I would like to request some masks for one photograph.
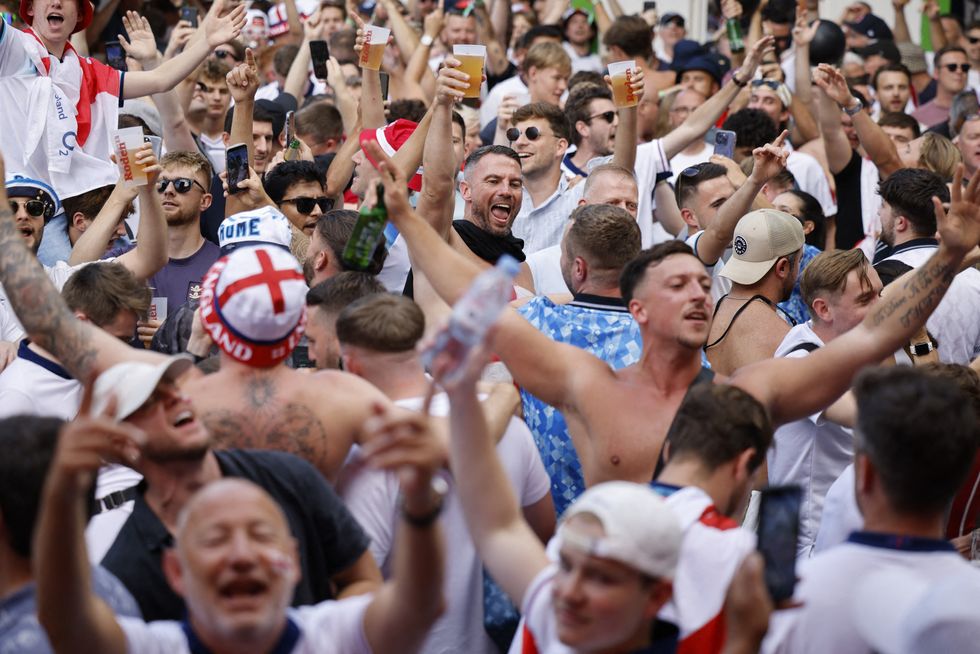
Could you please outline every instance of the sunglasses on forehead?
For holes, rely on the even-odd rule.
[[[776,80],[768,79],[756,79],[751,81],[751,86],[754,88],[765,86],[774,91],[778,90],[780,86],[780,82]]]
[[[170,184],[173,184],[175,192],[179,194],[186,194],[195,185],[199,187],[203,192],[207,193],[207,190],[196,180],[188,178],[178,178],[170,179],[160,178],[156,186],[157,193],[164,193]]]
[[[47,207],[45,201],[34,199],[23,201],[23,206],[29,215],[36,218],[45,215]],[[11,211],[16,214],[19,210],[21,203],[20,201],[10,198],[9,203]]]
[[[293,203],[298,213],[305,215],[311,214],[314,210],[314,206],[318,206],[323,214],[333,209],[333,200],[324,196],[314,198],[312,197],[299,197],[287,199],[283,199],[280,203]]]

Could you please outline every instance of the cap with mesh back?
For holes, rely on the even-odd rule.
[[[254,367],[270,367],[283,361],[296,346],[304,331],[307,288],[300,264],[286,249],[264,245],[238,249],[217,261],[205,275],[200,303],[200,317],[205,328],[217,346],[226,354],[236,360]]]
[[[772,267],[779,258],[790,255],[800,250],[804,246],[805,237],[802,226],[799,220],[787,213],[773,209],[760,209],[747,214],[740,219],[734,231],[733,253],[720,274],[737,284],[750,285],[759,281]]]
[[[599,483],[585,491],[565,512],[558,533],[558,547],[568,546],[584,551],[590,555],[614,560],[654,578],[672,579],[676,569],[682,537],[682,532],[676,517],[661,496],[646,485],[622,481]],[[568,522],[574,515],[590,515],[598,520],[604,532],[601,537],[591,538],[567,527]]]

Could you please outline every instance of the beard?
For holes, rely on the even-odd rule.
[[[506,228],[501,228],[491,220],[487,210],[480,208],[474,203],[471,210],[471,221],[485,231],[495,236],[504,237],[511,233],[511,227],[516,215],[510,216]]]
[[[142,456],[148,460],[159,464],[170,463],[197,463],[202,461],[211,449],[211,442],[210,438],[205,442],[188,447],[183,447],[170,444],[161,445],[156,443],[151,439],[142,449]]]

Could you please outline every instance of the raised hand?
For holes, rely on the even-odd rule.
[[[124,27],[129,37],[128,41],[123,35],[117,35],[120,44],[128,55],[144,66],[148,64],[155,64],[159,56],[154,36],[148,20],[133,11],[128,11],[122,18]]]
[[[806,10],[798,6],[797,9],[796,19],[792,34],[793,43],[796,48],[801,48],[808,47],[812,41],[820,24],[819,20],[812,21],[812,24],[808,24]]]
[[[318,8],[314,13],[307,17],[307,18],[303,25],[305,39],[308,41],[318,40],[322,38],[323,32],[322,16],[320,11]]]
[[[926,0],[923,5],[923,12],[929,19],[934,20],[940,15],[940,6],[937,0]]]
[[[368,464],[376,468],[397,471],[401,488],[404,495],[420,497],[424,501],[429,497],[431,477],[448,461],[448,446],[433,431],[429,417],[423,413],[376,404],[372,407],[373,415],[367,419],[364,425],[364,443],[362,451]]]
[[[449,54],[444,61],[443,67],[439,70],[435,97],[437,103],[452,104],[464,98],[466,90],[469,86],[469,75],[459,70],[461,62]]]
[[[845,78],[839,70],[828,64],[820,64],[814,74],[814,82],[833,100],[843,107],[849,106],[853,97],[847,85]]]
[[[753,150],[753,167],[750,178],[753,182],[764,184],[786,167],[788,152],[782,145],[789,132],[784,130],[773,142]]]
[[[638,101],[642,99],[645,89],[644,74],[642,69],[638,68],[633,72],[628,84],[629,88],[636,97]],[[605,75],[603,78],[608,88],[612,91],[612,83],[610,75]]]
[[[234,67],[226,76],[230,94],[236,103],[253,100],[260,85],[257,68],[253,52],[249,47],[246,51],[244,62]]]
[[[244,3],[239,4],[229,11],[226,8],[232,4],[231,0],[215,0],[201,26],[205,31],[207,42],[210,48],[226,43],[238,37],[246,22],[246,7]]]
[[[736,18],[740,18],[743,12],[742,4],[737,0],[722,0],[721,7],[722,14],[725,19]]]
[[[443,7],[439,4],[438,8],[428,14],[424,19],[423,23],[424,33],[434,39],[437,39],[443,28],[445,19]]]
[[[183,20],[178,22],[172,31],[171,35],[163,56],[164,60],[169,60],[183,50],[187,43],[198,29],[194,27],[188,22]]]
[[[148,180],[148,184],[151,188],[155,183],[162,169],[156,157],[150,144],[146,143],[135,151],[135,162],[139,165],[143,165]]]
[[[963,183],[965,167],[959,163],[953,177],[949,212],[945,210],[940,199],[933,196],[934,209],[941,242],[944,246],[965,255],[980,243],[980,174],[974,174],[964,190]]]
[[[755,42],[752,46],[747,49],[746,58],[741,68],[739,77],[744,81],[752,78],[756,69],[762,61],[765,55],[774,51],[774,37],[770,35],[766,35]]]
[[[498,108],[497,118],[498,120],[498,129],[505,129],[511,125],[513,115],[520,106],[517,97],[513,95],[507,95],[502,100]]]

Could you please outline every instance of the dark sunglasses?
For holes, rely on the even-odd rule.
[[[680,177],[691,178],[698,176],[702,171],[704,166],[711,162],[704,162],[699,164],[685,168],[680,173]]]
[[[769,88],[774,91],[778,90],[780,86],[780,82],[776,80],[768,79],[756,79],[751,81],[751,85],[753,88],[757,88],[761,86],[765,86]]]
[[[315,198],[309,197],[299,197],[287,199],[283,199],[280,203],[293,203],[296,209],[300,214],[307,215],[311,214],[315,206],[319,207],[322,213],[330,211],[333,207],[333,200],[324,196]]]
[[[612,124],[615,119],[616,115],[614,111],[608,111],[590,116],[588,120],[590,122],[597,118],[601,118],[607,122],[608,124]]]
[[[156,187],[157,193],[164,193],[172,182],[175,191],[179,194],[185,194],[190,190],[193,185],[197,185],[203,192],[207,193],[207,190],[196,180],[185,178],[166,179],[160,178]]]
[[[941,66],[950,72],[956,72],[958,67],[960,72],[966,73],[971,69],[971,65],[968,63],[957,64],[952,63]]]
[[[980,43],[980,37],[968,36],[966,37],[969,42],[970,43],[976,45],[974,44]]]
[[[212,53],[217,59],[223,60],[227,58],[231,58],[237,61],[237,57],[235,55],[232,51],[221,50],[217,50]]]
[[[46,208],[45,201],[35,199],[25,200],[23,204],[28,214],[32,217],[40,217],[45,214]],[[19,210],[20,204],[17,200],[11,199],[9,202],[11,211],[16,214]]]
[[[523,132],[528,141],[535,141],[541,136],[541,132],[536,126],[530,126]],[[506,132],[506,136],[509,141],[513,142],[519,139],[521,132],[517,127],[511,127]]]

